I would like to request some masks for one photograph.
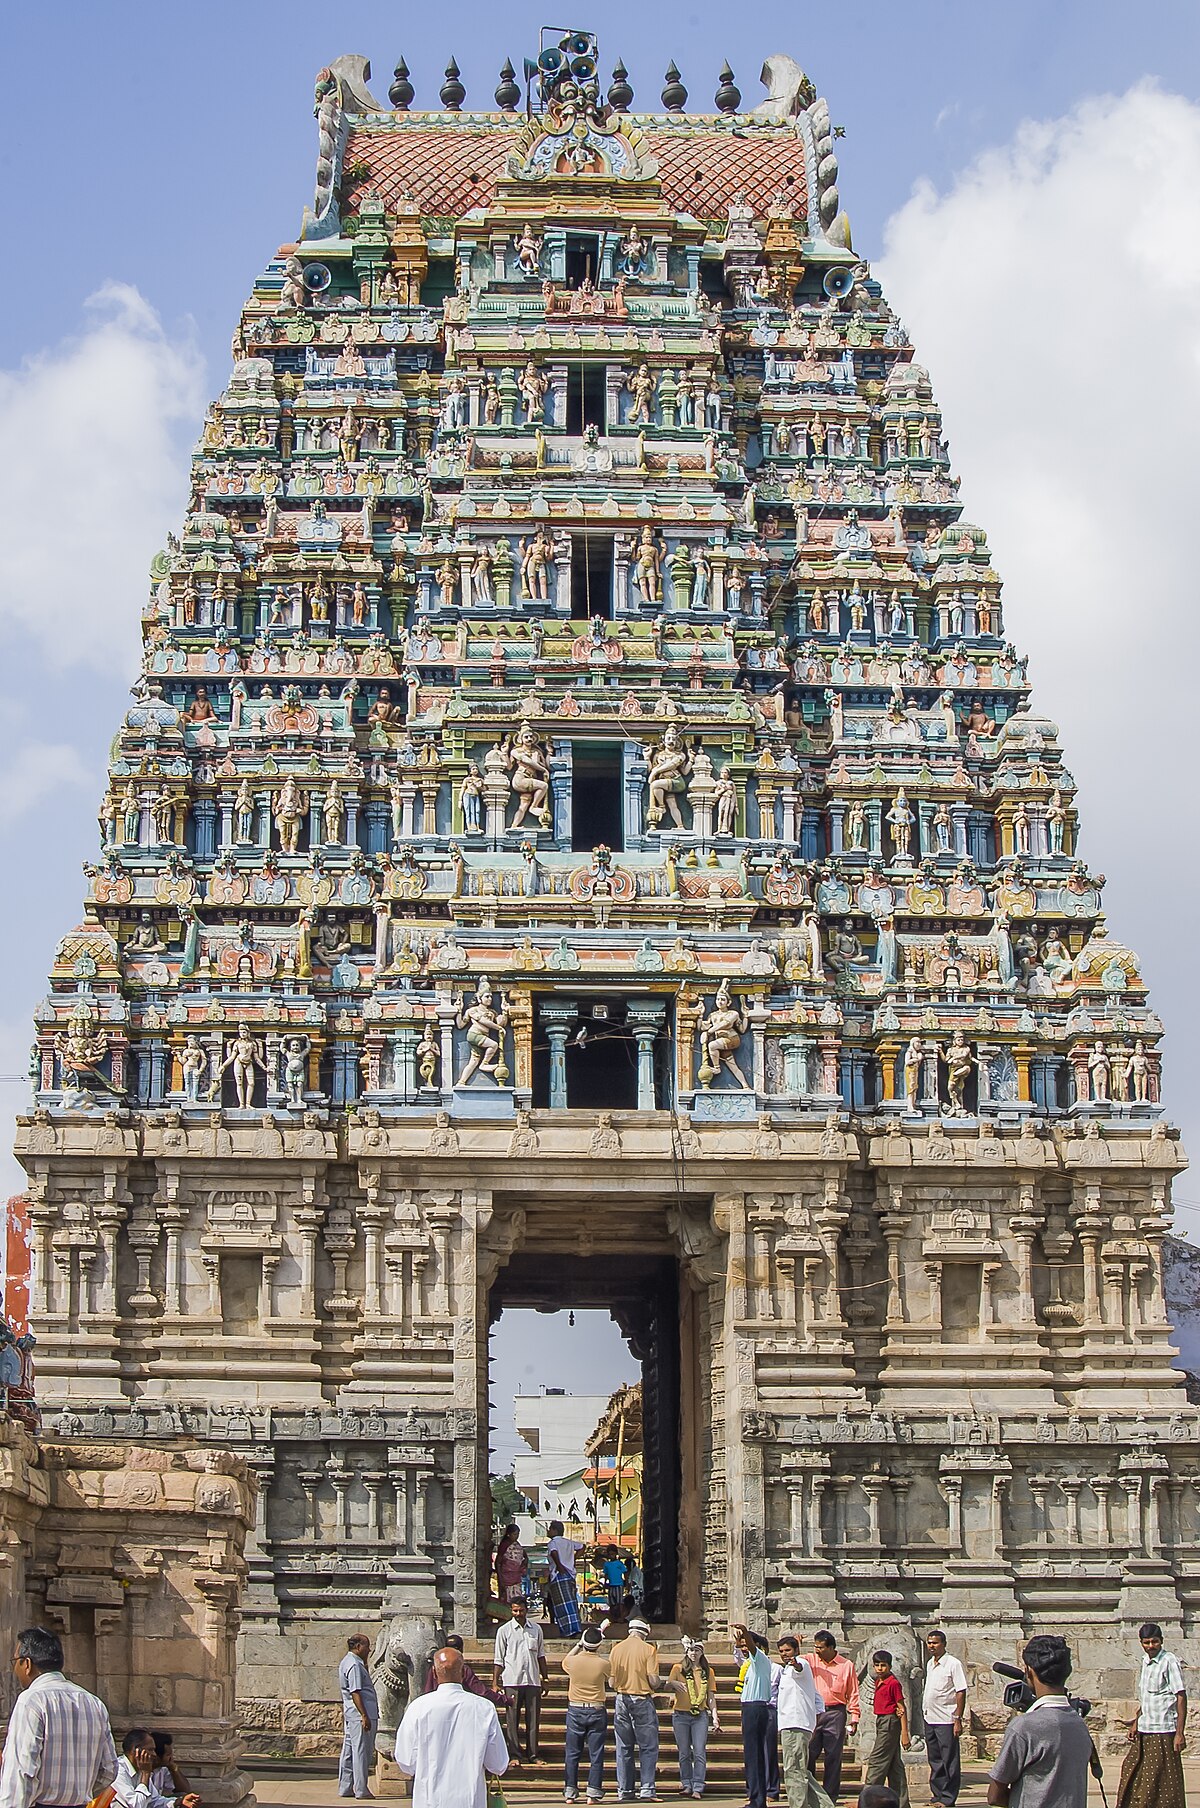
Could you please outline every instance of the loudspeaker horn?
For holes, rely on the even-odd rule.
[[[849,295],[854,287],[855,275],[852,267],[835,267],[827,271],[823,280],[823,288],[826,295],[832,299],[843,299]]]

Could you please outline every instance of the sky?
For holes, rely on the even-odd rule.
[[[548,1313],[524,1309],[505,1310],[492,1329],[490,1347],[490,1474],[510,1473],[514,1456],[529,1448],[515,1430],[514,1396],[535,1393],[548,1384],[571,1394],[611,1395],[620,1385],[641,1379],[641,1369],[611,1315],[601,1310],[575,1310],[571,1324],[567,1311]]]
[[[928,0],[801,9],[792,4],[645,6],[616,0],[574,21],[599,30],[603,75],[622,57],[641,103],[656,105],[668,59],[677,60],[695,105],[707,107],[727,56],[750,106],[765,55],[792,53],[829,100],[854,238],[903,316],[942,402],[967,518],[985,527],[1003,578],[1009,631],[1030,660],[1036,706],[1058,722],[1080,791],[1085,857],[1108,878],[1109,927],[1137,948],[1168,1031],[1167,1105],[1188,1139],[1198,1141],[1197,811],[1190,783],[1197,641],[1190,477],[1200,400],[1200,7],[1163,0],[1131,7],[1106,0]],[[93,856],[105,757],[136,669],[138,622],[151,558],[180,520],[190,451],[208,398],[223,387],[238,308],[263,264],[298,228],[315,170],[312,82],[320,65],[347,51],[369,55],[380,100],[403,53],[422,104],[431,105],[452,52],[472,100],[487,104],[502,60],[534,53],[545,15],[524,3],[406,11],[366,0],[347,10],[306,0],[210,1],[202,17],[175,3],[44,4],[0,10],[0,64],[9,71],[0,141],[8,268],[0,285],[0,872],[0,1076],[25,1075],[32,1017],[57,938],[78,920],[82,859]],[[23,1082],[0,1078],[0,1185],[20,1176],[5,1153]],[[1200,1236],[1200,1179],[1179,1185],[1179,1226]]]

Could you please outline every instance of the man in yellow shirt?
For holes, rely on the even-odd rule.
[[[653,1694],[665,1685],[658,1669],[657,1647],[651,1642],[648,1622],[636,1617],[628,1622],[628,1636],[612,1647],[610,1663],[612,1686],[616,1694],[614,1717],[618,1802],[655,1799],[655,1775],[659,1744],[658,1716]]]
[[[569,1680],[565,1743],[564,1801],[578,1802],[578,1771],[583,1750],[586,1744],[588,1760],[587,1801],[600,1802],[603,1794],[604,1749],[608,1722],[606,1698],[611,1666],[610,1659],[600,1651],[603,1635],[599,1627],[588,1626],[584,1631],[581,1640],[561,1661]]]

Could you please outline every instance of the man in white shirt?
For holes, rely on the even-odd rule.
[[[552,1519],[548,1527],[547,1561],[548,1583],[548,1602],[556,1630],[562,1637],[579,1638],[581,1631],[575,1570],[577,1554],[582,1547],[576,1542],[565,1537],[564,1522]]]
[[[63,1653],[60,1638],[39,1627],[19,1632],[11,1665],[19,1693],[11,1711],[0,1770],[0,1805],[4,1808],[34,1808],[37,1803],[49,1808],[80,1808],[117,1777],[117,1758],[107,1711],[100,1699],[66,1680],[62,1673]]]
[[[338,1679],[343,1711],[344,1735],[338,1770],[338,1796],[371,1799],[369,1780],[379,1716],[377,1696],[367,1665],[370,1652],[370,1641],[363,1635],[353,1635],[347,1642],[347,1653],[339,1664]]]
[[[808,1767],[809,1740],[825,1704],[817,1690],[810,1665],[800,1654],[799,1640],[791,1635],[782,1635],[778,1641],[779,1658],[777,1708],[782,1754],[782,1775],[788,1808],[833,1808],[832,1802]]]
[[[157,1779],[167,1773],[158,1765],[158,1756],[153,1735],[146,1728],[133,1728],[125,1736],[122,1746],[122,1756],[118,1761],[114,1800],[122,1808],[175,1808],[176,1794],[163,1792]],[[201,1797],[189,1792],[180,1798],[180,1808],[199,1808]]]
[[[493,1666],[493,1688],[504,1690],[509,1699],[505,1714],[507,1743],[511,1758],[519,1763],[522,1756],[533,1763],[538,1755],[540,1692],[547,1673],[542,1629],[529,1621],[526,1601],[519,1599],[511,1603],[511,1620],[500,1627],[496,1635]],[[523,1711],[525,1727],[525,1745],[520,1747],[519,1722]]]
[[[1122,1808],[1169,1808],[1184,1801],[1182,1762],[1188,1706],[1183,1674],[1177,1657],[1165,1650],[1161,1625],[1147,1621],[1138,1632],[1144,1655],[1138,1681],[1139,1713],[1128,1729],[1129,1748],[1123,1764],[1117,1799]]]
[[[461,1685],[463,1656],[450,1648],[437,1652],[432,1662],[438,1685],[434,1691],[411,1702],[396,1733],[395,1760],[401,1771],[413,1778],[412,1808],[486,1808],[486,1772],[502,1776],[509,1764],[508,1752],[495,1707],[484,1698],[465,1691]]]
[[[928,1659],[923,1696],[923,1713],[932,1797],[935,1802],[951,1808],[956,1804],[961,1784],[960,1740],[963,1733],[967,1687],[965,1671],[959,1660],[947,1652],[947,1642],[943,1631],[936,1629],[927,1634],[925,1642]]]

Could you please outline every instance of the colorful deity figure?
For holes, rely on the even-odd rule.
[[[747,1091],[751,1088],[737,1061],[736,1056],[749,1020],[745,1013],[733,1004],[729,983],[723,980],[718,990],[712,1010],[698,1024],[698,1035],[702,1057],[698,1075],[702,1086],[708,1088],[723,1071],[728,1073],[738,1087]]]
[[[647,364],[643,363],[627,379],[626,386],[632,398],[632,405],[627,417],[627,426],[651,425],[657,383]]]
[[[974,1056],[961,1028],[956,1026],[945,1056],[947,1087],[951,1115],[963,1115],[965,1111],[965,1090],[975,1066]]]
[[[633,563],[636,587],[639,595],[644,603],[653,604],[661,602],[662,549],[650,524],[646,522],[641,531],[634,553]]]
[[[55,1041],[65,1094],[73,1095],[75,1102],[85,1102],[92,1084],[111,1095],[117,1095],[118,1089],[100,1068],[109,1051],[109,1037],[100,1027],[96,1008],[88,999],[80,999],[71,1012],[65,1032],[56,1036]]]
[[[507,764],[512,774],[511,781],[512,790],[518,800],[517,811],[510,826],[514,829],[520,827],[530,813],[543,828],[550,825],[549,791],[550,775],[547,754],[527,722],[518,732],[508,751]]]
[[[635,224],[631,226],[619,242],[620,267],[626,276],[637,276],[641,274],[646,263],[649,245]]]
[[[184,1095],[188,1102],[194,1104],[200,1102],[203,1083],[208,1071],[209,1059],[196,1034],[188,1034],[179,1057],[180,1070]]]
[[[926,1063],[931,1053],[920,1034],[912,1037],[906,1046],[903,1058],[903,1078],[906,1107],[909,1115],[919,1115],[924,1092]]]
[[[309,1055],[312,1040],[306,1035],[297,1035],[284,1039],[282,1051],[283,1063],[283,1085],[289,1108],[299,1111],[304,1106],[308,1077]]]
[[[509,1018],[508,1009],[502,998],[498,1010],[493,1004],[493,992],[487,980],[483,978],[478,985],[473,1003],[468,1005],[460,998],[456,1020],[458,1027],[466,1030],[466,1039],[470,1054],[458,1081],[459,1086],[466,1087],[476,1073],[488,1075],[502,1085],[504,1035]]]
[[[266,1075],[267,1070],[260,1043],[251,1035],[248,1023],[240,1022],[231,1044],[229,1053],[218,1067],[210,1087],[210,1096],[215,1097],[224,1074],[232,1069],[233,1079],[238,1107],[246,1111],[252,1106],[255,1084],[254,1075],[256,1067]]]
[[[288,775],[276,797],[273,812],[279,833],[281,849],[286,854],[298,853],[300,833],[307,810],[307,803],[294,778]]]
[[[519,237],[515,242],[517,266],[522,275],[532,278],[539,276],[543,241],[535,232],[531,224],[526,222]]]
[[[550,569],[553,556],[553,544],[545,527],[539,524],[531,538],[520,542],[522,586],[525,596],[531,599],[545,601],[549,599],[549,585]]]
[[[331,778],[322,805],[322,814],[326,844],[339,845],[343,842],[346,813],[339,782],[336,778]]]
[[[731,837],[734,833],[738,797],[737,786],[732,776],[731,767],[727,764],[722,766],[713,792],[716,826],[716,832],[719,837]]]
[[[548,379],[537,367],[531,358],[526,364],[518,380],[518,389],[525,411],[526,425],[535,426],[543,420],[545,398],[548,386]]]
[[[673,826],[682,831],[686,828],[677,799],[686,792],[686,779],[691,767],[691,757],[674,723],[668,725],[661,740],[652,752],[649,760],[647,826],[654,829],[661,823],[665,814],[669,813]]]
[[[910,861],[910,846],[914,815],[908,805],[905,791],[902,786],[897,792],[893,805],[886,815],[886,820],[891,830],[895,860],[906,863]]]

